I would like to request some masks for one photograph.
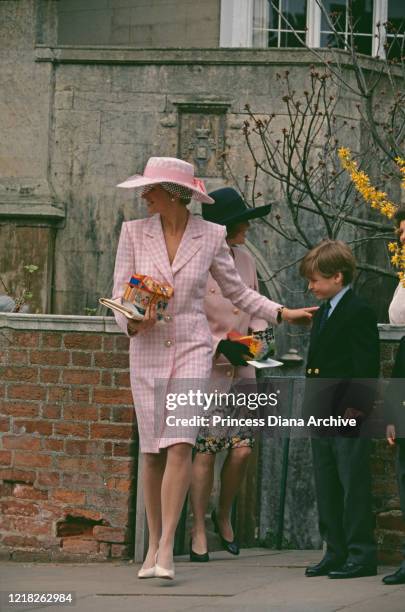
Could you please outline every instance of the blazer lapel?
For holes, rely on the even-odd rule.
[[[202,225],[197,218],[190,214],[188,222],[174,260],[172,264],[172,271],[174,275],[194,256],[201,247],[203,242],[203,229]]]
[[[148,220],[143,231],[143,243],[151,259],[168,283],[173,284],[173,275],[168,256],[159,213],[151,216]]]
[[[350,303],[353,292],[350,288],[343,296],[335,308],[326,322],[321,332],[316,334],[311,352],[311,356],[315,352],[321,343],[328,342],[328,336],[335,333],[338,328],[345,322],[347,310],[350,306]],[[320,316],[318,316],[317,326],[314,330],[314,333],[318,331],[320,320]],[[319,315],[320,311],[318,311]]]

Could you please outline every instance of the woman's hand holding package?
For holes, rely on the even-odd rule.
[[[129,336],[134,336],[140,333],[146,332],[150,329],[156,324],[157,318],[157,313],[156,304],[152,304],[146,311],[144,318],[141,320],[136,320],[132,319],[128,320],[127,328]]]

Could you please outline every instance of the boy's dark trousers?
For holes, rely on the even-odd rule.
[[[332,560],[372,566],[376,564],[376,548],[373,534],[374,520],[372,509],[370,463],[371,441],[365,438],[337,437],[324,437],[312,439],[312,451],[319,520],[319,531],[327,546],[326,556]]]
[[[379,374],[379,340],[376,317],[369,305],[358,297],[349,289],[340,300],[325,323],[322,319],[323,307],[316,313],[313,323],[306,370],[307,380],[304,404],[304,416],[345,416],[346,409],[360,412],[359,422],[371,412],[375,398],[374,382]],[[376,565],[376,546],[373,533],[374,521],[372,510],[370,463],[371,440],[360,437],[358,429],[347,432],[344,428],[333,432],[318,432],[312,440],[313,463],[319,518],[319,529],[327,547],[326,558],[339,565],[348,562],[372,567]]]

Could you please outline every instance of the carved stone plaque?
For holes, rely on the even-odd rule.
[[[222,154],[225,147],[225,117],[228,104],[178,103],[179,121],[179,157],[191,163],[195,166],[197,176],[210,177],[222,177],[224,166]]]

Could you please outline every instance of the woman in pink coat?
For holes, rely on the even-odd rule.
[[[123,223],[115,263],[113,298],[122,297],[124,285],[134,273],[147,275],[173,286],[174,292],[163,321],[156,322],[156,311],[149,312],[144,321],[128,321],[123,315],[115,314],[118,325],[130,338],[130,375],[141,448],[144,455],[143,486],[149,533],[149,547],[143,566],[138,575],[142,578],[153,577],[174,578],[173,547],[175,531],[191,477],[191,455],[199,427],[169,427],[166,401],[170,394],[186,388],[190,379],[205,381],[209,379],[213,355],[212,338],[204,310],[205,292],[209,271],[218,283],[222,292],[236,307],[275,323],[283,321],[309,324],[314,308],[307,308],[291,310],[269,300],[244,285],[236,269],[225,239],[225,228],[190,215],[186,206],[192,197],[202,202],[213,203],[200,179],[195,178],[192,164],[174,158],[151,157],[148,161],[143,175],[130,176],[120,187],[142,189],[148,208],[149,218]]]
[[[218,427],[211,426],[200,429],[196,444],[196,453],[193,461],[191,491],[191,500],[193,512],[193,524],[190,551],[190,561],[205,562],[209,560],[205,524],[205,516],[213,484],[216,454],[224,449],[228,451],[221,473],[221,482],[218,512],[213,511],[212,516],[215,528],[219,533],[224,549],[232,554],[239,555],[239,546],[235,539],[230,521],[230,514],[233,502],[243,481],[254,440],[253,432],[249,429]],[[213,368],[211,374],[212,388],[216,388],[224,393],[229,393],[234,382],[241,379],[255,381],[255,368],[247,363],[247,349],[244,344],[226,339],[228,332],[235,330],[244,335],[267,328],[267,321],[255,315],[251,315],[235,307],[230,300],[224,297],[216,281],[209,275],[205,300],[205,310],[212,335],[214,350]],[[248,209],[240,195],[234,189],[226,187],[208,194],[216,201],[213,206],[203,205],[203,218],[227,227],[227,240],[237,270],[246,286],[258,291],[258,282],[255,262],[253,256],[243,247],[250,220],[270,213],[271,205]],[[214,413],[223,416],[230,413],[230,409],[218,405]]]

